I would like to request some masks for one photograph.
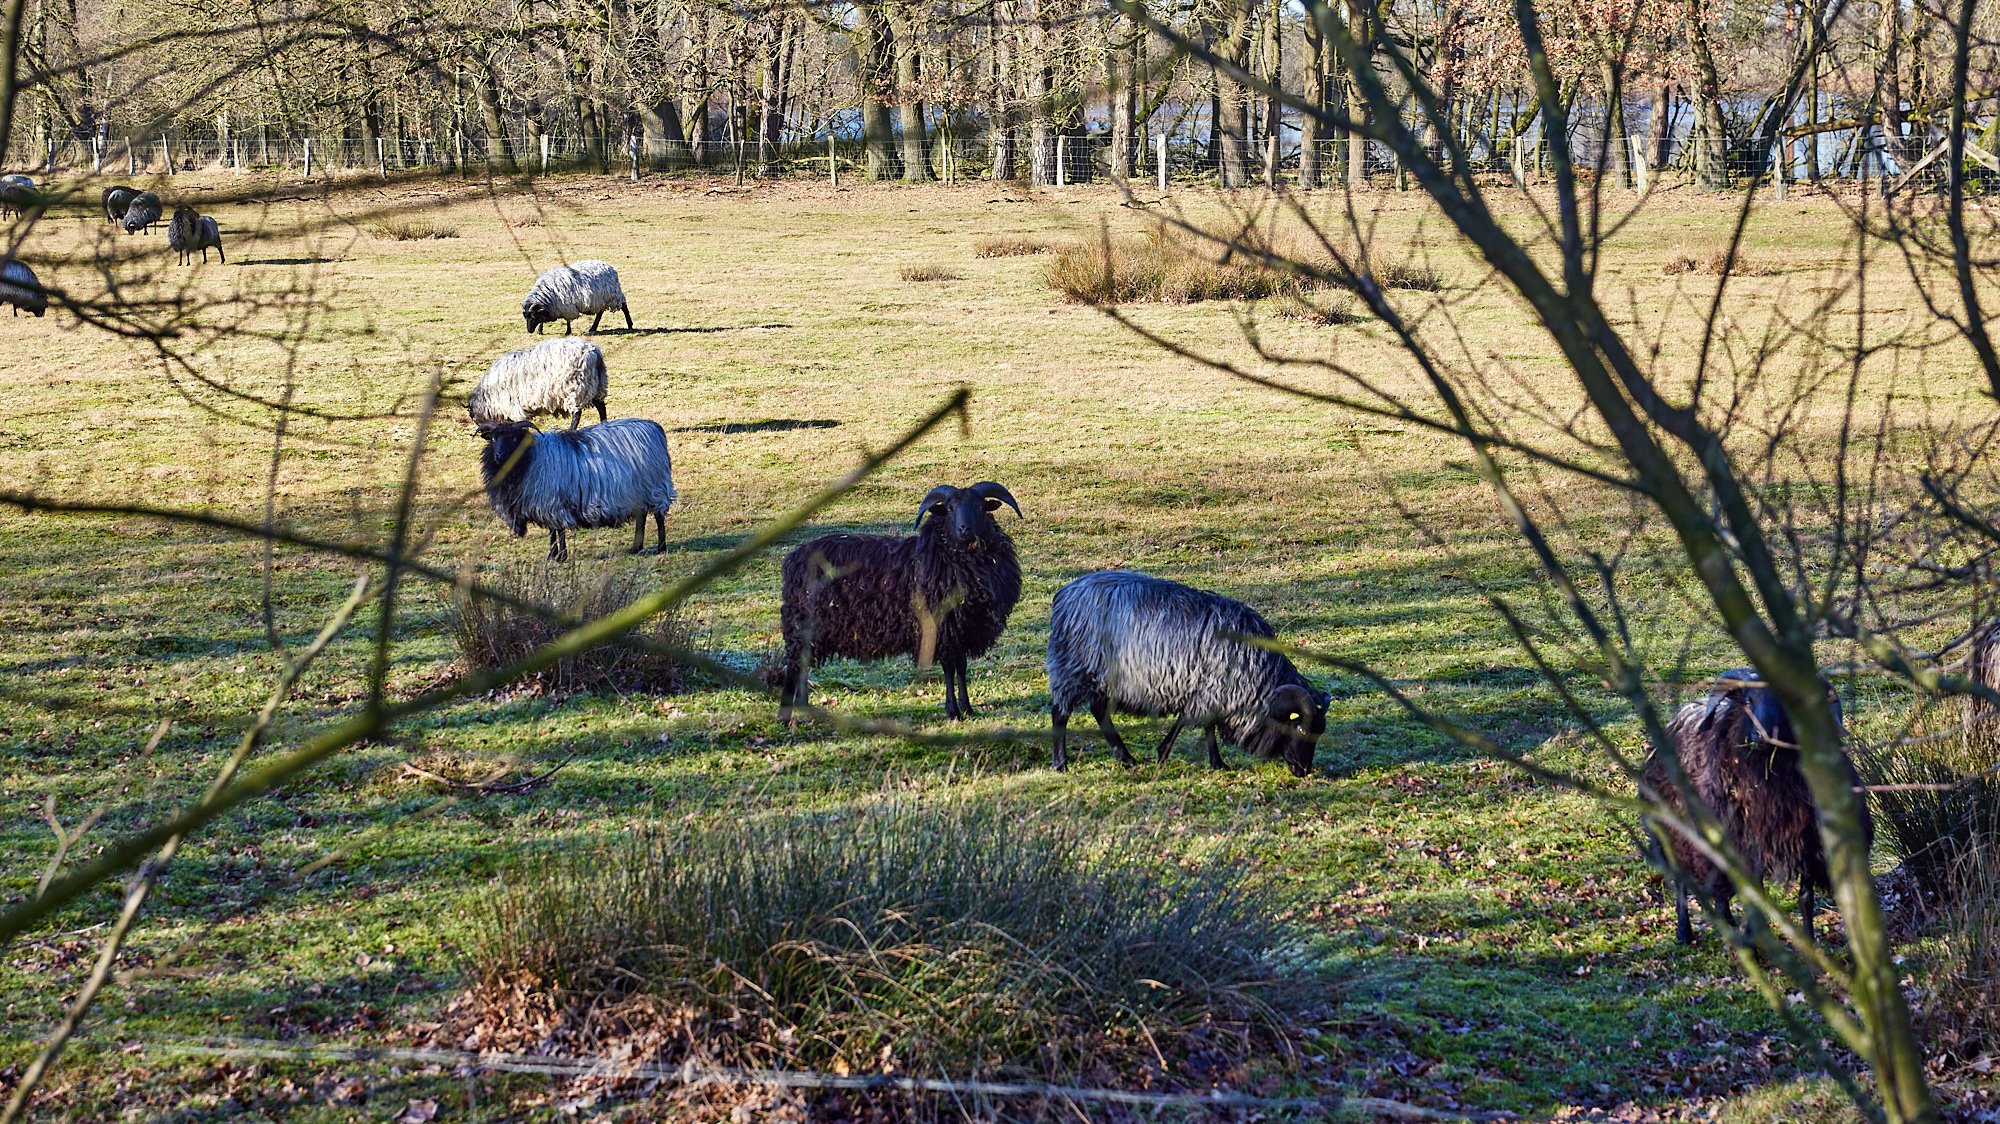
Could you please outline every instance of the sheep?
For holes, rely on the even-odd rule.
[[[1286,655],[1233,638],[1237,636],[1275,637],[1272,628],[1254,609],[1228,597],[1134,571],[1108,570],[1083,574],[1057,591],[1053,604],[1047,654],[1055,770],[1067,770],[1067,721],[1076,710],[1088,709],[1122,765],[1136,764],[1111,719],[1111,710],[1174,718],[1157,751],[1158,762],[1166,761],[1184,725],[1192,722],[1204,729],[1209,766],[1224,769],[1218,739],[1267,759],[1281,757],[1294,777],[1311,775],[1317,742],[1324,732],[1329,695],[1313,689]]]
[[[625,418],[571,431],[540,432],[527,421],[481,424],[479,432],[486,442],[482,458],[482,481],[492,507],[517,538],[525,535],[529,523],[549,530],[551,560],[567,561],[567,530],[612,526],[636,519],[633,554],[644,550],[646,515],[654,517],[660,552],[665,550],[664,516],[676,498],[665,431],[652,420]]]
[[[43,317],[48,307],[47,293],[31,269],[20,261],[8,258],[0,260],[0,303],[11,305],[10,315],[17,316],[23,310],[37,317]]]
[[[1974,628],[1971,637],[1965,677],[1975,684],[1991,690],[2000,691],[2000,619],[1984,621]],[[1988,728],[2000,723],[2000,705],[1978,695],[1967,695],[1967,712],[1970,725]]]
[[[102,195],[102,203],[107,222],[121,223],[132,201],[139,193],[138,189],[123,185],[115,185],[105,189]]]
[[[157,195],[151,192],[139,192],[132,198],[122,222],[123,228],[127,234],[133,234],[143,230],[149,230],[161,220],[163,212],[161,201]]]
[[[212,247],[222,254],[219,228],[214,218],[201,215],[191,207],[177,207],[168,225],[168,246],[177,252],[179,265],[191,264],[195,250],[201,251],[203,262],[207,262],[207,250]],[[226,254],[221,259],[226,264]]]
[[[559,320],[565,322],[565,335],[571,334],[572,321],[582,315],[593,314],[590,334],[597,330],[605,311],[623,312],[629,330],[634,325],[615,269],[603,261],[586,260],[551,269],[541,274],[522,303],[522,311],[528,332],[539,334],[543,325]]]
[[[11,174],[0,177],[0,218],[24,213],[40,201],[34,180],[24,175]]]
[[[584,407],[594,404],[602,424],[607,418],[605,403],[607,377],[603,353],[596,344],[570,338],[548,340],[527,349],[510,351],[495,360],[468,397],[468,411],[476,423],[525,421],[537,414],[570,414],[572,430],[579,427]]]
[[[1807,937],[1811,938],[1817,890],[1832,890],[1817,822],[1817,812],[1800,766],[1796,734],[1776,694],[1761,682],[1754,668],[1726,671],[1715,682],[1705,700],[1683,705],[1668,722],[1666,732],[1693,793],[1716,814],[1727,838],[1758,879],[1773,871],[1799,877],[1799,905]],[[1693,887],[1715,902],[1725,922],[1733,924],[1728,903],[1735,891],[1726,874],[1678,834],[1647,824],[1649,858],[1664,864],[1671,847],[1677,940],[1685,946],[1694,943],[1687,897]],[[1678,813],[1686,810],[1682,792],[1672,782],[1658,746],[1640,769],[1642,784]],[[1864,848],[1872,849],[1874,830],[1865,802],[1861,806]],[[1849,782],[1858,789],[1862,783],[1851,762],[1843,757]],[[1828,688],[1837,727],[1840,722],[1839,702]]]
[[[945,674],[945,715],[954,721],[974,714],[967,687],[967,659],[988,652],[1003,631],[1020,594],[1021,574],[1013,543],[993,516],[1003,503],[1021,516],[1021,508],[1005,487],[986,480],[964,488],[939,484],[921,502],[914,536],[828,534],[805,543],[788,553],[782,567],[782,631],[786,653],[780,718],[792,723],[794,707],[809,702],[810,664],[830,655],[870,660],[908,654],[920,668],[936,662]]]

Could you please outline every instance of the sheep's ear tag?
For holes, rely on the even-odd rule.
[[[1298,720],[1300,718],[1300,714],[1296,712],[1293,712],[1288,715],[1288,719],[1294,721]]]

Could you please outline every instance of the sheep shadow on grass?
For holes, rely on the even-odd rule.
[[[781,432],[806,429],[826,429],[838,427],[841,423],[837,420],[820,418],[802,419],[781,418],[746,422],[721,422],[677,427],[670,432],[677,433],[730,434]]]
[[[590,334],[597,335],[638,336],[685,334],[712,334],[739,331],[788,329],[793,325],[780,322],[754,324],[668,327],[618,329],[606,327]]]

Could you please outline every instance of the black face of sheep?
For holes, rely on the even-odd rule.
[[[945,675],[945,713],[953,720],[971,716],[967,661],[988,651],[1002,632],[1020,593],[1020,571],[1013,544],[994,516],[1002,506],[1022,511],[1005,487],[987,480],[963,489],[947,485],[932,489],[920,503],[915,536],[836,534],[819,537],[790,551],[783,565],[782,623],[786,650],[782,716],[790,722],[793,708],[809,698],[809,664],[827,655],[870,660],[909,654],[922,666],[935,662]]]
[[[547,305],[539,301],[529,300],[523,303],[522,309],[526,330],[531,333],[540,334],[542,326],[556,319],[550,313]]]
[[[1245,748],[1267,758],[1281,758],[1294,776],[1303,778],[1312,775],[1317,742],[1325,732],[1327,697],[1294,685],[1285,685],[1273,694],[1267,706],[1267,720],[1264,727]]]

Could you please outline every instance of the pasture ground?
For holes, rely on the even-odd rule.
[[[409,408],[436,374],[459,396],[498,350],[524,345],[517,304],[534,271],[569,257],[617,263],[639,327],[605,332],[613,414],[654,417],[669,429],[682,498],[664,556],[623,562],[624,531],[572,536],[579,565],[637,565],[680,576],[821,486],[962,383],[974,390],[968,429],[945,428],[830,510],[814,527],[902,528],[932,483],[998,479],[1019,498],[1026,591],[1005,640],[971,672],[985,742],[948,750],[776,725],[770,702],[738,689],[554,700],[527,691],[460,704],[339,759],[191,842],[157,891],[127,960],[138,969],[191,940],[171,971],[112,989],[49,1085],[74,1119],[175,1110],[194,1118],[242,1110],[330,1119],[382,1119],[415,1097],[465,1111],[465,1081],[359,1064],[326,1067],[174,1058],[136,1047],[184,1035],[372,1042],[429,1016],[459,987],[465,904],[527,852],[666,820],[837,806],[884,790],[1015,792],[1108,824],[1172,822],[1192,840],[1237,843],[1315,936],[1334,1014],[1317,1035],[1316,1073],[1349,1089],[1427,1104],[1557,1114],[1574,1107],[1719,1105],[1740,1119],[1833,1119],[1838,1102],[1713,941],[1682,951],[1619,816],[1433,736],[1357,681],[1338,679],[1317,776],[1301,783],[1271,764],[1210,773],[1189,739],[1171,764],[1121,772],[1093,738],[1067,777],[1047,769],[1046,718],[1041,652],[1052,591],[1087,568],[1127,565],[1227,592],[1260,607],[1288,640],[1371,664],[1538,761],[1608,781],[1479,592],[1536,596],[1513,539],[1452,440],[1278,395],[1163,354],[1096,310],[1064,303],[1041,282],[1042,257],[974,258],[976,239],[1011,234],[1057,241],[1139,229],[1144,213],[1105,189],[697,187],[576,178],[543,182],[534,197],[427,183],[220,209],[231,261],[168,277],[202,293],[257,292],[278,302],[254,321],[275,338],[218,343],[198,369],[237,391],[276,395],[292,362],[296,403],[336,417],[294,421],[275,483],[284,519],[325,536],[379,540],[418,427]],[[52,854],[45,805],[66,825],[108,805],[80,852],[197,795],[282,666],[264,642],[260,549],[226,533],[147,520],[0,516],[0,897],[23,901]],[[0,481],[64,498],[193,506],[259,518],[274,437],[259,413],[134,347],[54,317],[0,320]],[[1381,240],[1437,267],[1472,351],[1562,395],[1547,342],[1409,194],[1366,197]],[[1645,324],[1674,323],[1713,291],[1713,277],[1662,273],[1671,255],[1720,247],[1734,211],[1721,200],[1673,193],[1624,229],[1605,275]],[[115,892],[109,887],[0,959],[0,1064],[20,1064],[87,971]],[[432,560],[453,568],[540,554],[541,539],[510,540],[477,497],[476,441],[450,405],[431,428],[420,502]],[[1747,251],[1770,272],[1737,282],[1739,320],[1811,298],[1843,254],[1844,220],[1832,201],[1795,197],[1754,224]],[[704,593],[690,616],[703,643],[746,669],[777,649],[775,554]],[[835,709],[941,727],[939,677],[895,664],[826,667],[818,687]],[[455,675],[450,590],[418,582],[407,589],[391,686],[407,693]],[[274,572],[275,623],[289,648],[306,641],[354,578],[348,564],[280,548]],[[372,609],[311,676],[282,721],[280,745],[344,712],[359,692]],[[1262,318],[1266,343],[1328,355],[1406,386],[1411,367],[1369,327]],[[1134,319],[1187,345],[1252,363],[1235,305],[1139,307]],[[519,755],[524,774],[571,762],[533,792],[449,800],[401,764],[460,769]],[[50,219],[28,249],[47,257],[100,237],[87,220]],[[366,211],[407,206],[451,237],[396,240]],[[1894,324],[1922,313],[1888,270],[1870,306]],[[1976,401],[1976,383],[1930,370],[1930,395],[1947,408]],[[232,191],[234,179],[181,176],[168,191]],[[1721,649],[1697,629],[1692,667],[1720,667]],[[1210,194],[1176,195],[1197,216],[1221,213]],[[904,268],[936,265],[958,280],[906,281]],[[89,292],[91,271],[68,266],[53,281]],[[139,752],[161,716],[173,723],[150,757]],[[166,254],[159,235],[110,242]],[[1135,746],[1160,727],[1128,719]]]

